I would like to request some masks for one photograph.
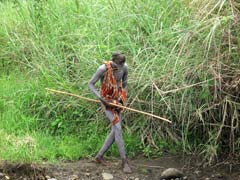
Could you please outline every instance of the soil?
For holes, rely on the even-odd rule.
[[[135,159],[130,159],[129,161],[132,168],[133,172],[132,174],[124,174],[121,170],[121,161],[118,159],[107,159],[108,166],[101,165],[96,163],[90,159],[85,159],[77,161],[71,162],[61,162],[57,164],[53,165],[46,163],[40,165],[30,164],[13,164],[6,162],[2,162],[0,165],[0,179],[27,180],[41,180],[45,179],[54,180],[103,180],[103,173],[108,173],[112,175],[114,180],[159,180],[162,172],[168,168],[175,168],[182,171],[184,173],[184,177],[181,179],[196,180],[240,180],[240,164],[235,164],[223,163],[210,167],[200,168],[198,163],[195,158],[190,158],[175,156],[167,156],[154,159],[147,159],[143,157],[139,157]]]

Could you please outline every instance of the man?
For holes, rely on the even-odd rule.
[[[125,56],[120,52],[116,52],[112,54],[112,61],[105,62],[104,64],[99,67],[89,82],[89,87],[91,90],[97,97],[101,102],[102,107],[107,117],[111,123],[111,131],[97,155],[95,159],[99,163],[105,164],[103,157],[105,152],[108,150],[115,140],[118,149],[122,160],[122,164],[123,172],[128,173],[132,172],[129,166],[125,151],[124,143],[123,141],[121,124],[122,118],[122,109],[111,106],[108,102],[119,104],[124,104],[126,101],[127,79],[128,77],[128,67],[125,61]],[[100,92],[96,89],[95,84],[99,79],[101,83],[101,87]]]

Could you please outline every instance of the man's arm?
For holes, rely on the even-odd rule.
[[[103,75],[105,72],[107,68],[106,67],[104,63],[103,65],[102,65],[98,68],[96,72],[92,77],[88,84],[89,87],[92,92],[96,95],[98,99],[101,99],[101,96],[98,90],[96,89],[95,84]]]
[[[127,88],[128,74],[128,66],[126,63],[124,66],[124,73],[122,79],[122,85],[123,87],[126,91],[127,93]]]

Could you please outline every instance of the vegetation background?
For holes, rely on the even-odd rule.
[[[240,31],[240,2],[236,0],[129,0],[37,0],[33,1],[21,0],[5,0],[0,2],[0,135],[0,158],[5,160],[31,162],[54,161],[61,159],[75,160],[84,157],[90,157],[94,156],[102,144],[109,130],[107,121],[101,111],[99,105],[60,95],[49,94],[44,88],[50,88],[67,91],[88,97],[95,98],[89,90],[87,84],[97,67],[105,61],[110,59],[112,51],[120,50],[125,53],[129,67],[128,98],[128,106],[137,109],[153,113],[171,120],[173,125],[132,112],[125,112],[124,131],[124,139],[128,154],[132,157],[142,152],[147,157],[159,156],[163,153],[193,153],[200,154],[209,164],[217,161],[222,153],[228,157],[239,157],[240,147],[240,127],[239,123],[240,101],[239,97],[240,87],[239,55]],[[112,147],[109,155],[118,155],[116,147]]]

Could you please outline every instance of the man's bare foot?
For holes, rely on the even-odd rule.
[[[132,173],[132,171],[130,167],[127,159],[123,159],[122,161],[122,165],[123,171],[124,173],[128,174]]]
[[[102,156],[97,155],[95,158],[95,162],[106,166],[109,165],[107,163]]]

